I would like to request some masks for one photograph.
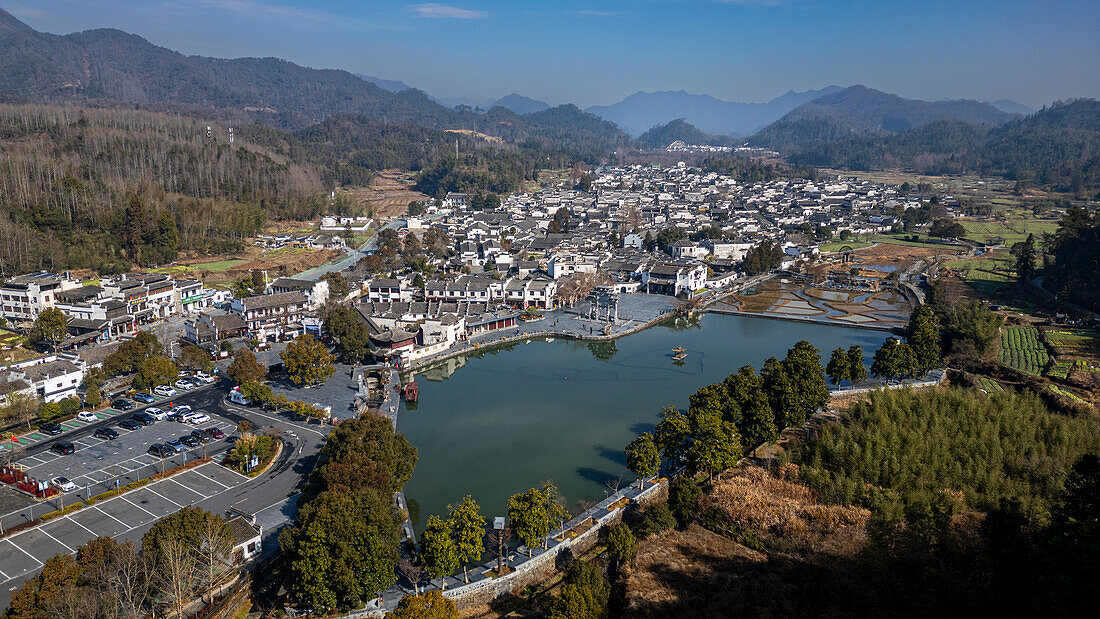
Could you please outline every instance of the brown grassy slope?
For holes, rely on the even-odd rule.
[[[870,515],[865,509],[821,505],[809,489],[792,482],[777,478],[756,467],[748,467],[717,483],[702,501],[700,512],[723,516],[723,536],[694,524],[685,531],[670,531],[640,542],[637,562],[626,582],[625,617],[692,617],[755,616],[763,612],[795,613],[806,610],[815,600],[828,595],[837,563],[848,563],[867,543],[866,525]],[[730,538],[749,539],[766,552],[755,551]],[[797,475],[793,468],[786,471],[788,475]]]

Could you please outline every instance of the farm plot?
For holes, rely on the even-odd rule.
[[[1040,375],[1049,362],[1049,358],[1046,349],[1039,339],[1039,332],[1037,328],[1026,326],[1006,327],[1001,337],[1001,362],[1020,371],[1034,375]]]

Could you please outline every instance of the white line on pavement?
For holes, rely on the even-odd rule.
[[[180,504],[169,498],[152,489],[147,486],[146,488],[152,493],[179,507],[184,507],[184,505]]]
[[[97,537],[100,535],[95,532],[81,524],[69,515],[65,517],[69,520],[69,521],[92,534],[92,535]]]
[[[155,514],[137,504],[132,501],[130,501],[128,497],[124,496],[119,496],[122,500],[139,509],[145,512],[154,518],[158,518],[159,517]]]
[[[200,501],[206,498],[204,494],[188,486],[177,479],[173,478],[169,478],[169,479],[165,481],[171,481],[182,488],[200,497]]]
[[[52,539],[67,549],[71,553],[75,552],[73,549],[63,542],[52,535],[43,527],[39,529],[43,534]]]
[[[193,470],[193,472],[200,476],[221,486],[226,489],[231,487],[217,480],[198,472],[197,470]]]
[[[115,521],[124,526],[131,526],[126,523],[120,520],[101,508],[100,506],[96,505],[92,509],[97,509],[99,512]]]
[[[17,545],[9,539],[6,540],[2,540],[10,544],[10,545],[29,557],[33,560],[40,566],[44,563]]]

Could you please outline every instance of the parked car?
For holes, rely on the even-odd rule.
[[[196,425],[202,424],[211,421],[211,418],[207,415],[201,412],[194,412],[189,418],[187,422],[188,423]]]
[[[159,408],[155,407],[146,408],[143,412],[147,414],[152,417],[158,421],[163,421],[168,418],[168,413]]]
[[[48,435],[55,436],[60,434],[65,430],[59,424],[55,423],[48,423],[44,424],[40,427],[40,431]]]
[[[68,492],[76,490],[77,488],[76,484],[64,476],[59,476],[52,479],[50,483],[57,489],[63,492]]]
[[[188,447],[195,447],[199,445],[200,441],[196,438],[188,434],[189,435],[184,435],[179,438],[179,441]]]
[[[185,449],[185,447],[181,441],[177,439],[171,439],[166,441],[165,445],[171,448],[177,452],[183,452]]]
[[[90,423],[98,421],[98,417],[90,411],[81,411],[77,416],[78,420]]]
[[[118,437],[119,435],[117,431],[109,427],[102,427],[96,429],[93,434],[93,436],[106,440],[112,440]]]
[[[162,444],[157,443],[149,446],[148,452],[156,457],[165,458],[173,456],[176,452],[172,449]]]
[[[177,390],[170,386],[166,385],[161,385],[156,387],[153,391],[154,393],[163,397],[172,397],[178,394]]]
[[[61,455],[68,455],[75,452],[75,446],[72,442],[66,441],[59,441],[50,446],[50,450]]]
[[[167,419],[170,421],[181,421],[181,417],[191,412],[192,408],[186,404],[170,409],[167,415]]]
[[[194,378],[205,384],[212,384],[216,382],[216,378],[204,372],[195,372]]]
[[[148,393],[142,392],[137,392],[132,397],[135,401],[147,404],[155,402],[156,398],[152,395]]]
[[[207,443],[211,442],[212,438],[203,430],[195,430],[191,432],[191,435],[203,443]]]
[[[122,428],[128,430],[132,431],[137,430],[144,426],[139,422],[129,418],[120,421],[118,425]]]
[[[172,385],[177,389],[185,391],[193,388],[192,383],[183,379],[179,379]]]
[[[122,398],[118,398],[112,402],[112,407],[118,409],[124,411],[130,410],[134,408],[134,403],[128,400]]]
[[[156,424],[156,419],[150,415],[144,412],[138,412],[131,417],[136,421],[146,426]]]
[[[223,431],[216,427],[206,428],[206,432],[213,440],[219,440],[224,439],[225,435]]]

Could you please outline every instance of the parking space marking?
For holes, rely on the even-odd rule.
[[[67,549],[71,553],[76,552],[69,546],[49,533],[49,532],[45,530],[45,527],[39,527],[40,532],[61,545]]]
[[[103,510],[101,506],[96,505],[92,507],[97,510],[101,513],[121,524],[124,526],[130,526],[130,525],[116,518],[109,513],[105,510]]]
[[[87,531],[93,535],[93,537],[99,537],[99,534],[86,527],[72,517],[67,515],[68,516],[64,517],[74,524]]]
[[[3,577],[7,580],[9,580],[12,578],[5,573],[1,570],[0,571],[0,575],[5,576]]]
[[[182,508],[184,505],[178,503],[154,490],[150,487],[146,486],[146,489],[150,492],[160,497],[178,507]]]
[[[122,500],[137,508],[153,517],[155,519],[159,517],[155,514],[135,503],[125,496],[119,496]]]
[[[171,481],[185,490],[194,494],[198,496],[199,500],[203,500],[207,497],[204,494],[192,488],[184,483],[178,479],[173,478],[169,478],[164,481]]]
[[[17,545],[9,539],[7,539],[2,541],[9,543],[13,547],[29,557],[39,565],[37,566],[42,566],[43,562],[39,560],[35,557]]]
[[[196,469],[194,469],[191,471],[200,476],[221,486],[227,490],[231,487],[201,473]]]

